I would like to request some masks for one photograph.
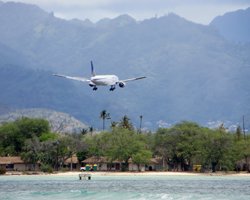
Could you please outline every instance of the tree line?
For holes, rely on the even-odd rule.
[[[210,129],[199,125],[193,122],[182,122],[177,124],[170,128],[159,128],[155,133],[149,132],[137,132],[134,128],[128,117],[124,116],[119,122],[112,123],[109,131],[94,132],[92,127],[91,131],[83,130],[81,134],[62,134],[51,132],[48,121],[41,119],[22,118],[12,122],[5,123],[0,126],[0,156],[21,156],[24,161],[35,164],[39,161],[41,165],[41,170],[46,171],[61,170],[65,160],[76,154],[80,161],[92,156],[100,157],[105,156],[111,164],[115,160],[124,161],[123,170],[128,170],[128,166],[129,160],[138,165],[143,164],[149,164],[151,158],[158,158],[162,161],[161,165],[163,170],[176,171],[192,171],[194,165],[201,165],[203,171],[232,170],[245,170],[250,171],[249,163],[250,155],[250,137],[243,135],[239,126],[235,132],[227,132],[223,125],[216,129]]]

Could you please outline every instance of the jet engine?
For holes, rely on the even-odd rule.
[[[97,85],[92,82],[89,82],[89,86],[92,87],[96,86]]]
[[[119,82],[119,87],[124,88],[126,84],[125,82]]]

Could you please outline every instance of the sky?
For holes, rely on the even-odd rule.
[[[191,21],[203,24],[208,24],[217,16],[222,15],[227,12],[234,11],[240,9],[245,9],[250,6],[250,0],[10,0],[11,1],[20,2],[38,5],[39,7],[48,12],[53,12],[55,16],[66,19],[71,19],[75,18],[84,20],[89,19],[94,23],[103,18],[114,18],[123,14],[128,14],[137,20],[142,20],[154,17],[160,17],[170,13],[174,13]],[[4,2],[8,2],[9,0],[1,0]]]

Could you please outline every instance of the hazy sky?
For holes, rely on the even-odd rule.
[[[98,21],[99,19],[107,17],[112,18],[116,17],[122,14],[128,14],[138,20],[142,20],[146,18],[151,18],[157,16],[159,17],[167,14],[172,12],[177,14],[191,21],[204,24],[208,24],[215,16],[222,15],[226,12],[240,9],[244,9],[250,6],[250,0],[13,0],[17,2],[22,2],[35,4],[45,10],[49,12],[54,12],[55,16],[67,19],[77,18],[80,19],[85,19],[87,18],[94,22]],[[3,2],[7,2],[9,0],[3,0]]]

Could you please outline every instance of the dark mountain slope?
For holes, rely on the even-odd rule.
[[[216,27],[223,36],[230,41],[237,42],[241,42],[243,43],[250,42],[250,8],[249,8],[245,10],[240,10],[232,12],[226,13],[225,15],[216,17],[210,24],[211,26]]]
[[[0,44],[0,65],[10,64],[14,65],[18,65],[27,66],[29,62],[21,53],[16,51],[1,43]]]
[[[95,104],[95,100],[91,97],[87,96],[83,93],[79,93],[71,82],[66,82],[60,79],[56,79],[52,76],[50,72],[46,72],[41,70],[34,70],[13,66],[7,65],[9,66],[0,67],[0,80],[1,102],[2,104],[7,105],[13,108],[46,108],[64,112],[69,113],[76,117],[89,122],[91,118],[89,113],[96,113],[95,107],[91,106]]]

